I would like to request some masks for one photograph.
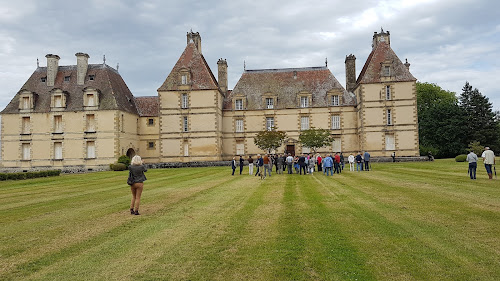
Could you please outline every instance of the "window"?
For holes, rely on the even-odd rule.
[[[301,96],[300,99],[300,107],[306,108],[304,107],[309,107],[309,100],[307,96]]]
[[[87,158],[91,159],[96,158],[95,149],[95,141],[87,141],[87,145],[86,143],[87,149]]]
[[[181,78],[181,83],[182,85],[186,85],[187,83],[187,75],[182,75]]]
[[[188,108],[189,105],[188,100],[188,95],[185,93],[183,93],[181,97],[181,107],[184,109]]]
[[[62,142],[55,142],[54,145],[54,158],[55,160],[59,160],[63,159],[62,154]]]
[[[387,125],[393,125],[392,116],[392,111],[391,109],[387,109]]]
[[[266,98],[266,109],[273,109],[274,107],[274,99],[272,98]]]
[[[393,134],[390,134],[386,135],[386,150],[395,150],[395,139]]]
[[[301,130],[305,130],[309,129],[309,117],[307,116],[302,116],[301,119]]]
[[[332,115],[332,129],[340,129],[340,115]]]
[[[339,95],[335,95],[331,96],[331,105],[334,106],[339,106],[340,104],[340,99]]]
[[[244,155],[245,153],[244,147],[244,143],[242,142],[238,142],[236,145],[236,155]]]
[[[70,80],[70,76],[65,76],[64,78],[64,82],[69,82]]]
[[[93,94],[89,94],[85,95],[87,96],[87,106],[95,106],[95,95]]]
[[[96,131],[95,124],[95,115],[93,114],[87,114],[86,117],[86,132],[94,132]]]
[[[241,99],[236,99],[235,102],[235,110],[243,110],[243,100]]]
[[[274,117],[267,117],[266,120],[266,128],[268,131],[272,131],[274,128],[275,127],[274,122]]]
[[[189,156],[189,144],[186,140],[183,145],[184,150],[183,153],[184,151],[184,156]]]
[[[391,100],[391,92],[390,87],[388,84],[386,87],[386,100]]]
[[[384,66],[384,76],[390,76],[391,72],[390,74],[390,66]]]
[[[155,149],[155,142],[148,142],[148,149]]]
[[[148,121],[148,126],[154,126],[154,119],[153,118],[149,118]]]
[[[22,146],[22,160],[29,160],[32,158],[30,157],[31,151],[31,145],[28,143],[23,143]]]
[[[30,117],[22,117],[22,132],[20,133],[25,134],[30,134],[31,127],[30,124]]]
[[[54,117],[54,132],[57,133],[61,133],[63,132],[62,123],[62,117],[61,115],[57,115],[55,116]]]
[[[183,132],[188,132],[188,118],[189,117],[185,116],[183,118]]]
[[[44,83],[45,83],[47,78],[48,77],[43,77],[39,80]]]
[[[94,81],[95,79],[95,75],[89,75],[89,81]]]
[[[242,119],[237,119],[235,122],[235,131],[238,132],[244,132],[244,123]]]
[[[22,98],[22,109],[30,109],[30,98],[25,96],[25,97]]]
[[[58,95],[54,96],[54,107],[62,107],[62,97],[61,95]]]

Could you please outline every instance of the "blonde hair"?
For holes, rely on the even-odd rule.
[[[131,161],[131,165],[142,165],[142,160],[140,156],[139,155],[135,155],[132,159]]]

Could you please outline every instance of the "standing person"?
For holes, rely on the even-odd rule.
[[[321,172],[322,170],[322,158],[320,154],[318,152],[316,159],[318,170],[318,172]]]
[[[299,174],[302,175],[302,171],[304,171],[304,175],[306,175],[306,173],[305,162],[306,158],[304,153],[303,155],[299,157],[298,161],[299,167]]]
[[[249,164],[249,175],[253,175],[253,161],[254,161],[251,155],[249,155],[249,158],[247,160]]]
[[[366,150],[364,153],[364,157],[365,171],[369,171],[370,170],[369,167],[370,155]]]
[[[362,172],[362,159],[363,161],[361,154],[361,152],[360,152],[356,155],[355,159],[356,163],[356,171],[360,171],[361,170]]]
[[[291,153],[288,153],[288,156],[286,158],[286,162],[288,174],[293,174],[293,164],[294,160],[292,156],[291,157]]]
[[[395,162],[396,153],[394,151],[391,155],[392,159],[392,162]]]
[[[350,167],[350,171],[354,171],[354,163],[355,159],[352,153],[348,156],[348,160]]]
[[[234,173],[236,168],[236,162],[235,157],[233,157],[231,163],[232,170],[232,174],[234,177]]]
[[[433,161],[434,159],[433,155],[432,155],[431,151],[428,151],[428,161]]]
[[[345,162],[344,164],[344,160],[345,160],[342,152],[340,152],[340,171],[342,172],[344,168]]]
[[[283,167],[283,172],[285,171],[287,167],[286,162],[287,156],[286,152],[284,153],[282,159],[283,157],[283,164],[284,162]]]
[[[263,160],[260,154],[258,154],[256,162],[257,170],[255,176],[256,176],[262,172],[263,166]]]
[[[277,162],[277,173],[279,174],[283,174],[283,170],[284,158],[280,155],[279,154],[276,160]]]
[[[334,159],[334,169],[333,173],[341,174],[340,173],[340,156],[338,152],[336,154],[335,152]]]
[[[147,170],[143,163],[142,159],[139,155],[135,155],[131,161],[131,165],[129,165],[129,175],[132,179],[132,185],[130,185],[131,189],[132,197],[130,207],[130,213],[133,215],[140,215],[138,210],[139,210],[140,201],[144,185],[143,182],[147,180],[146,176],[144,174]]]
[[[244,160],[242,156],[240,155],[239,163],[240,167],[240,176],[242,173],[244,164]]]
[[[323,169],[326,174],[327,177],[329,172],[333,177],[333,172],[332,168],[333,164],[333,159],[331,155],[332,154],[328,155],[323,159]]]
[[[300,166],[298,162],[299,158],[300,157],[296,156],[294,158],[294,168],[296,172],[297,175],[299,172]]]
[[[264,179],[267,175],[268,172],[269,176],[270,177],[271,177],[272,161],[268,154],[265,154],[263,158],[264,170]]]
[[[477,164],[478,158],[476,154],[471,150],[469,154],[467,156],[466,161],[469,163],[468,172],[470,176],[470,179],[476,179],[476,174]]]
[[[309,173],[312,175],[314,171],[315,165],[315,157],[311,156],[311,158],[310,158],[308,163],[309,167]]]
[[[489,147],[485,147],[485,151],[482,154],[483,161],[489,178],[491,180],[493,176],[492,169],[492,165],[495,165],[495,157],[494,153]]]
[[[273,154],[272,161],[272,162],[275,166],[276,170],[276,173],[278,173],[278,163],[277,161],[279,157],[279,155]],[[271,170],[272,172],[272,168],[271,166]]]

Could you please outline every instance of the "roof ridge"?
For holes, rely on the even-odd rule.
[[[243,71],[246,72],[282,72],[297,71],[301,71],[320,70],[325,70],[329,69],[325,66],[318,66],[316,67],[309,67],[289,68],[280,68],[260,69],[250,69]]]

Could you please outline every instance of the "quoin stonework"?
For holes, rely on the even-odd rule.
[[[134,97],[117,70],[105,64],[89,64],[89,54],[76,53],[76,65],[59,66],[59,55],[47,54],[47,67],[38,67],[2,112],[1,152],[3,169],[24,170],[51,168],[68,169],[75,166],[82,170],[104,170],[121,155],[141,155],[147,163],[194,162],[229,160],[234,156],[264,153],[254,143],[253,138],[259,131],[276,129],[288,133],[284,145],[275,152],[295,154],[310,151],[297,140],[301,131],[312,127],[329,129],[335,140],[330,146],[324,147],[318,152],[335,152],[354,153],[367,150],[375,157],[389,157],[394,151],[399,156],[418,156],[419,152],[415,77],[409,71],[410,64],[402,62],[391,48],[390,33],[382,31],[373,35],[372,50],[358,77],[356,77],[356,57],[351,54],[345,57],[346,86],[341,85],[326,66],[277,69],[244,70],[233,90],[228,89],[228,62],[222,58],[218,60],[217,80],[203,57],[200,33],[187,32],[187,45],[155,96]]]

